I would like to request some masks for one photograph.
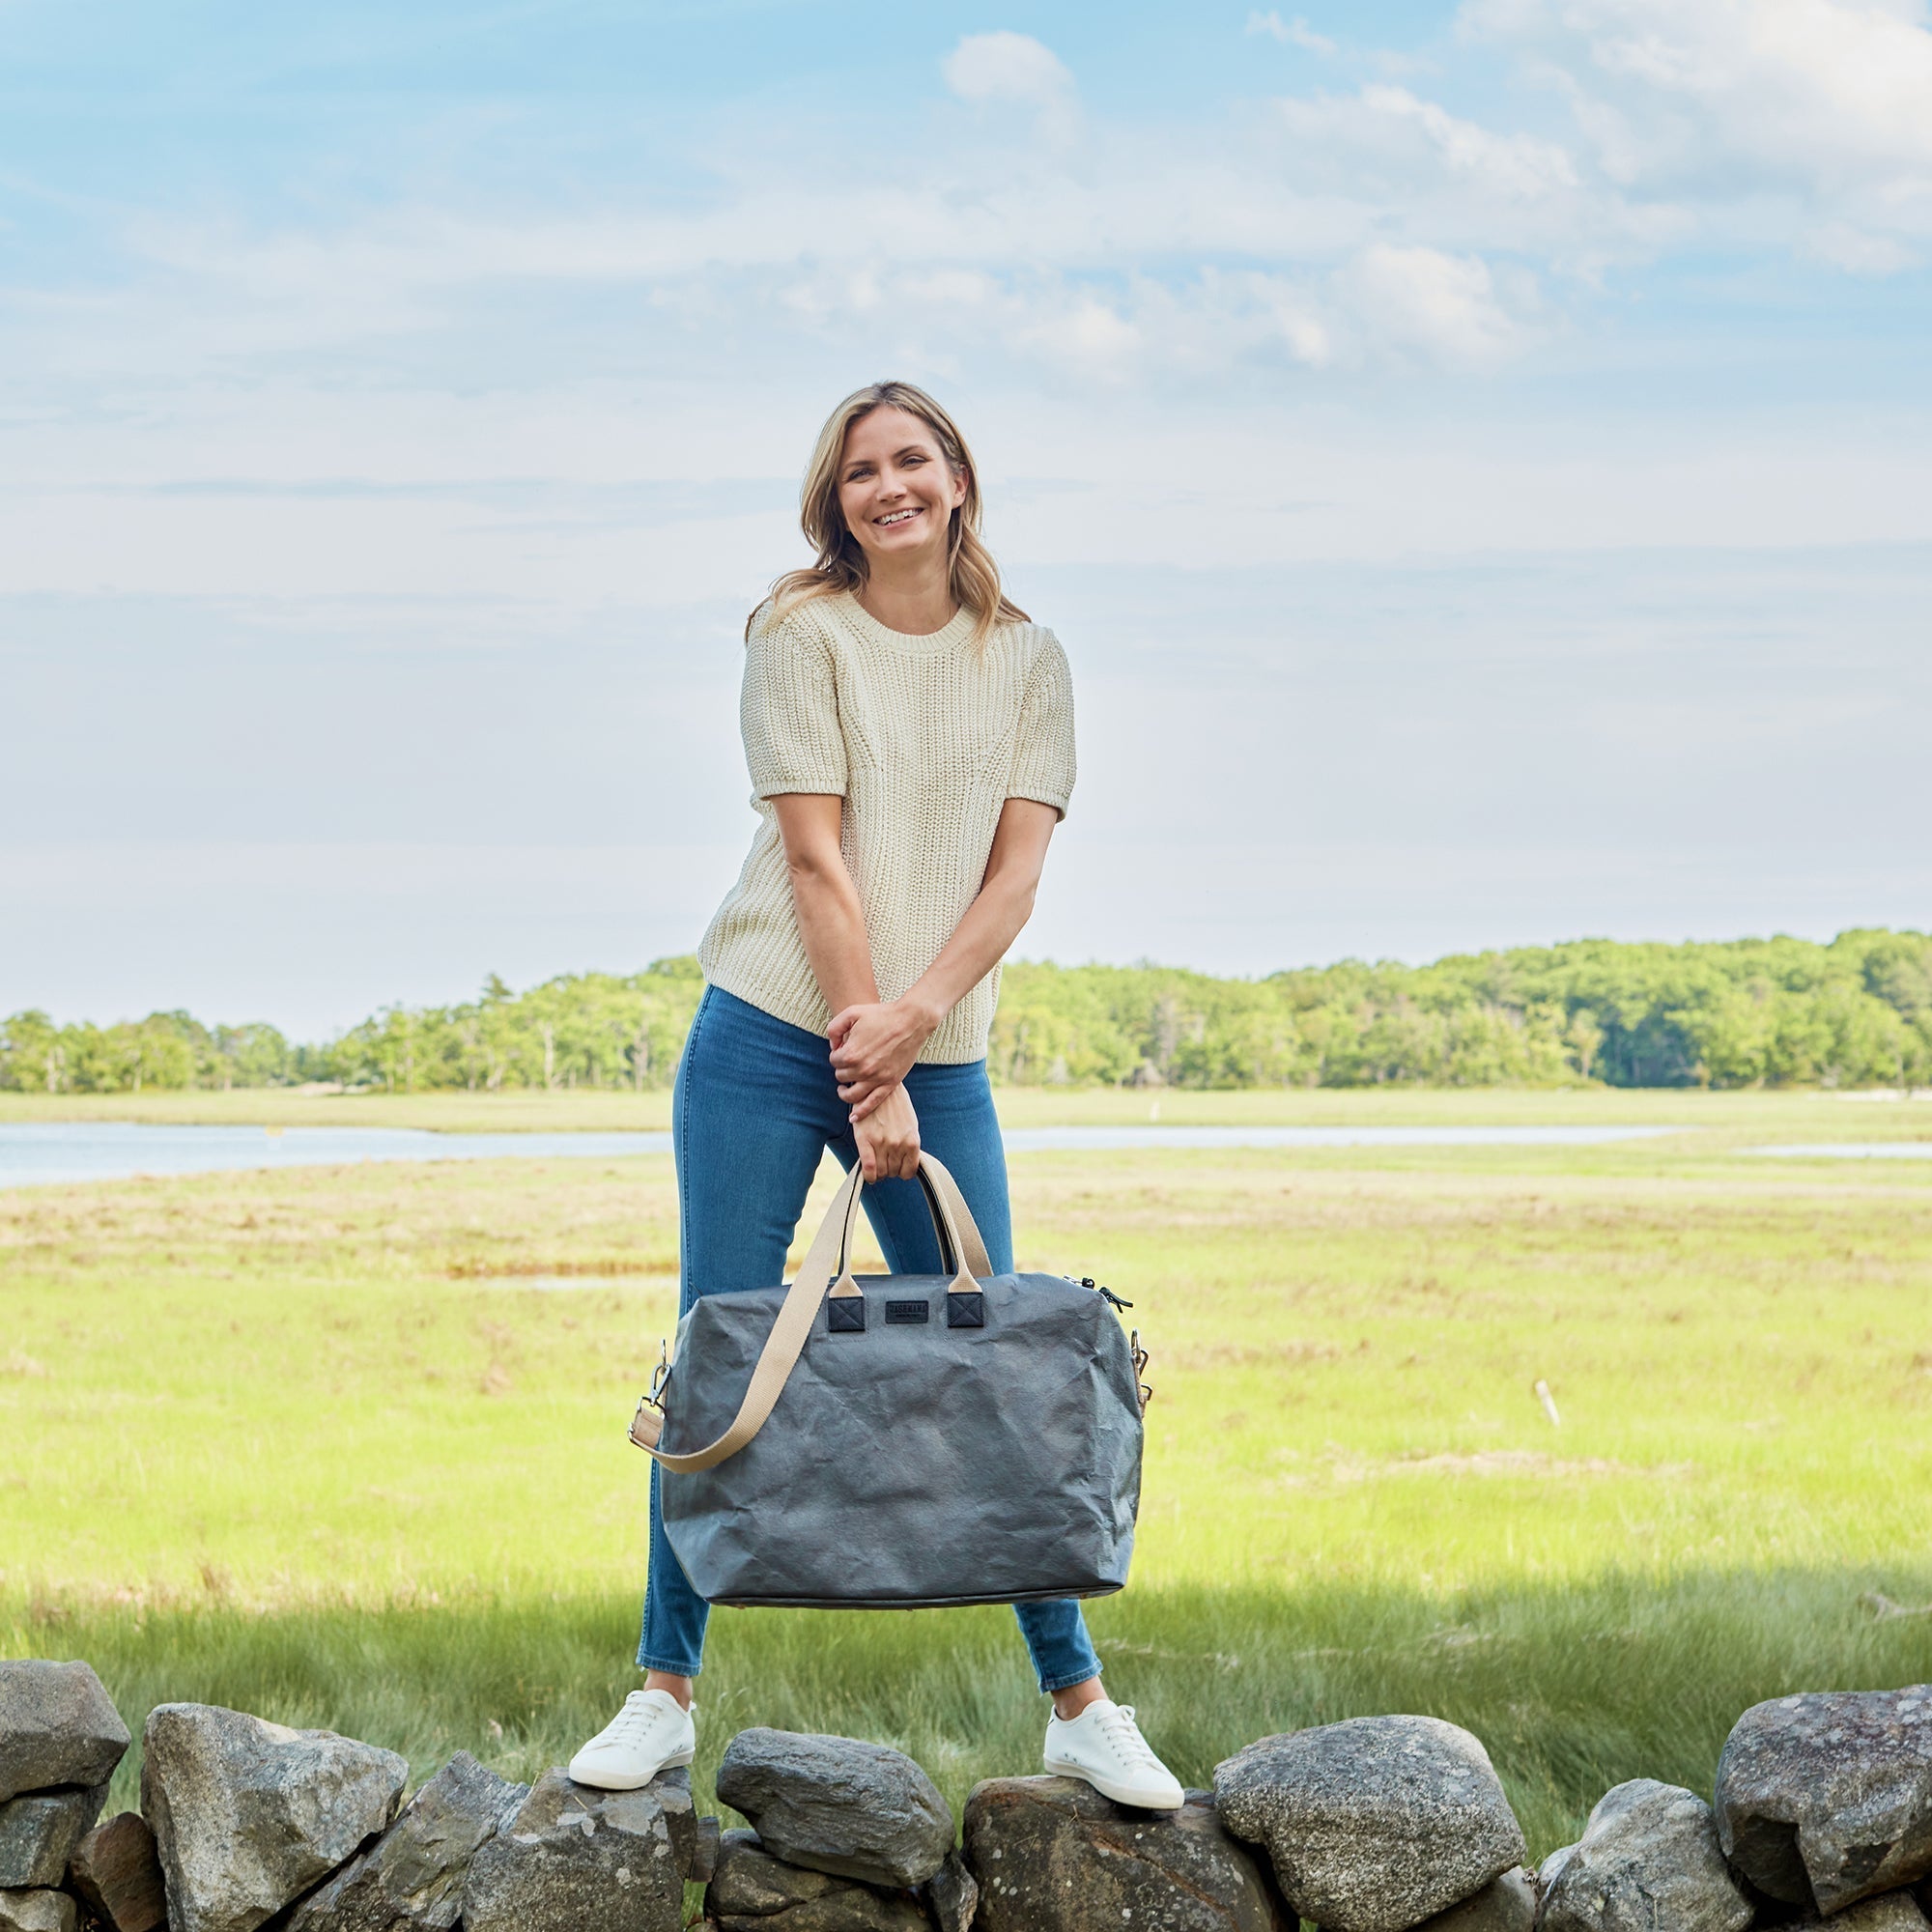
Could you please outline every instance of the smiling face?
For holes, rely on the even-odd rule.
[[[951,470],[932,429],[918,415],[889,405],[874,410],[851,425],[846,434],[838,480],[838,499],[845,525],[874,567],[887,562],[896,574],[929,554],[940,569],[946,568],[951,514],[966,500],[968,476]]]

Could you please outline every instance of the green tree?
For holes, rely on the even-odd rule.
[[[1423,966],[1352,959],[1241,980],[1154,965],[1065,967],[1022,960],[1007,965],[987,1056],[999,1083],[1146,1084],[1207,1088],[1412,1084],[1692,1086],[1932,1084],[1932,939],[1921,933],[1859,928],[1823,946],[1786,936],[1677,946],[1592,941],[1444,957]],[[292,1045],[269,1025],[208,1028],[185,1012],[154,1013],[141,1021],[58,1026],[37,1009],[0,1023],[0,1087],[34,1092],[119,1092],[191,1085],[242,1087],[312,1078],[402,1092],[456,1088],[663,1088],[670,1083],[704,980],[696,959],[682,954],[631,975],[565,974],[519,993],[493,974],[475,1001],[452,1007],[387,1007],[324,1045]]]
[[[0,1024],[0,1086],[11,1091],[59,1093],[68,1086],[67,1049],[62,1031],[43,1010],[30,1009],[13,1015]]]

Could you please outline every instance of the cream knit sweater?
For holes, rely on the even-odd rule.
[[[759,824],[741,874],[705,933],[698,955],[709,981],[793,1025],[824,1035],[831,1019],[800,937],[773,797],[793,792],[843,796],[841,850],[858,887],[879,996],[888,1001],[905,992],[933,962],[980,889],[1004,801],[1019,796],[1065,810],[1076,775],[1071,690],[1065,655],[1050,630],[1028,624],[1003,624],[976,651],[971,612],[962,611],[944,630],[923,638],[894,632],[871,619],[848,593],[808,601],[775,625],[763,611],[752,626],[741,700],[741,725]],[[957,1064],[984,1057],[1001,977],[997,967],[955,1005],[921,1052],[921,1062]]]

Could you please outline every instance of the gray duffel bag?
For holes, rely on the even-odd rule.
[[[679,1323],[674,1359],[639,1409],[630,1434],[663,1467],[663,1517],[670,1545],[696,1592],[715,1605],[842,1607],[915,1607],[1099,1596],[1125,1584],[1138,1505],[1145,1354],[1122,1329],[1105,1292],[1052,1274],[995,1274],[959,1188],[939,1161],[922,1153],[920,1170],[947,1274],[854,1278],[847,1260],[864,1179],[851,1171],[791,1286],[701,1297]]]

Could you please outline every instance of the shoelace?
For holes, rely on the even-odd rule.
[[[633,1692],[629,1695],[624,1706],[603,1735],[612,1743],[641,1744],[657,1726],[669,1715],[662,1704],[644,1702],[645,1693]]]
[[[1158,1767],[1160,1761],[1137,1729],[1134,1706],[1116,1706],[1113,1711],[1101,1713],[1098,1721],[1110,1744],[1125,1762],[1144,1767]]]

